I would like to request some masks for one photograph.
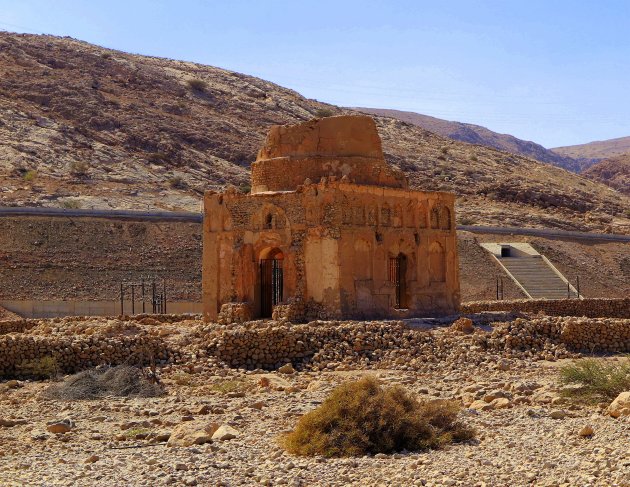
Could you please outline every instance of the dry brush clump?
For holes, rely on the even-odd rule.
[[[384,387],[375,378],[366,377],[356,382],[348,382],[337,387],[319,407],[303,416],[293,431],[281,438],[280,442],[288,452],[298,455],[337,457],[396,452],[404,450],[415,451],[440,448],[450,443],[467,441],[475,437],[475,431],[457,421],[459,407],[452,402],[441,400],[424,402],[417,399],[400,386]]]
[[[110,396],[125,397],[156,397],[164,394],[164,390],[161,385],[157,383],[155,378],[140,368],[127,366],[118,366],[116,367],[104,367],[86,370],[70,376],[62,382],[53,384],[44,392],[44,396],[51,399],[73,400],[94,399]]]

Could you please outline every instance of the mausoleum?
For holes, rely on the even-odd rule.
[[[219,317],[234,321],[271,317],[296,321],[312,319],[366,319],[440,315],[456,312],[460,301],[453,193],[409,190],[404,174],[386,163],[374,120],[367,116],[338,116],[314,120],[291,126],[273,126],[252,167],[251,193],[245,194],[232,188],[222,193],[207,191],[204,200],[203,260],[203,299],[205,320],[215,320]]]

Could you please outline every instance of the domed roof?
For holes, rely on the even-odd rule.
[[[277,191],[294,190],[307,179],[317,182],[323,177],[335,176],[340,178],[347,175],[346,179],[359,184],[378,185],[392,187],[407,187],[406,180],[402,173],[387,165],[384,159],[381,143],[374,121],[371,117],[350,115],[317,119],[294,125],[272,126],[265,142],[252,166],[252,192]]]

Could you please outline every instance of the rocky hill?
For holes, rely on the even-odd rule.
[[[630,153],[628,153],[600,161],[589,168],[583,174],[587,177],[602,182],[623,193],[630,196]]]
[[[193,63],[141,56],[110,50],[68,38],[0,33],[0,204],[98,208],[154,208],[199,210],[203,190],[233,184],[247,190],[250,165],[270,125],[295,123],[317,117],[354,111],[323,104],[277,85],[250,76]],[[375,116],[387,160],[407,173],[413,188],[455,191],[458,195],[458,218],[461,223],[539,226],[587,230],[628,232],[630,223],[623,213],[630,204],[630,198],[603,185],[533,159],[442,137],[412,124],[387,117]]]
[[[483,145],[489,147],[535,159],[541,162],[545,162],[575,172],[580,172],[581,166],[578,162],[570,157],[563,156],[533,142],[520,139],[508,134],[502,134],[492,131],[485,127],[473,124],[445,120],[414,112],[386,109],[364,108],[355,108],[364,113],[395,118],[418,126],[437,134],[456,140],[473,144]]]
[[[600,141],[596,141],[585,144],[561,147],[550,149],[554,152],[561,155],[571,157],[588,163],[590,160],[591,164],[600,160],[624,154],[630,153],[630,136]]]

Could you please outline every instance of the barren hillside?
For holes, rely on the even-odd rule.
[[[594,180],[599,181],[610,186],[627,195],[630,195],[630,153],[629,153],[603,160],[597,163],[582,173],[584,176]]]
[[[413,112],[388,109],[362,108],[355,108],[362,112],[374,115],[392,117],[413,124],[437,134],[456,140],[489,147],[535,159],[541,162],[545,162],[575,172],[580,172],[581,168],[580,164],[572,158],[560,155],[533,142],[520,139],[508,134],[502,134],[492,131],[485,127],[473,124],[445,120]]]
[[[199,210],[202,190],[231,183],[246,189],[249,167],[270,125],[294,123],[322,115],[352,112],[308,99],[293,91],[256,78],[208,66],[112,51],[68,38],[0,33],[0,204],[80,207],[157,208]],[[448,139],[408,123],[385,117],[375,117],[383,142],[387,160],[407,172],[413,187],[457,192],[459,221],[469,223],[556,227],[570,229],[628,232],[629,221],[622,213],[629,206],[630,198],[601,185],[566,171],[524,157]]]
[[[552,151],[558,154],[586,161],[589,160],[596,162],[603,159],[628,153],[630,153],[630,136],[600,141],[595,141],[585,144],[553,148]]]

